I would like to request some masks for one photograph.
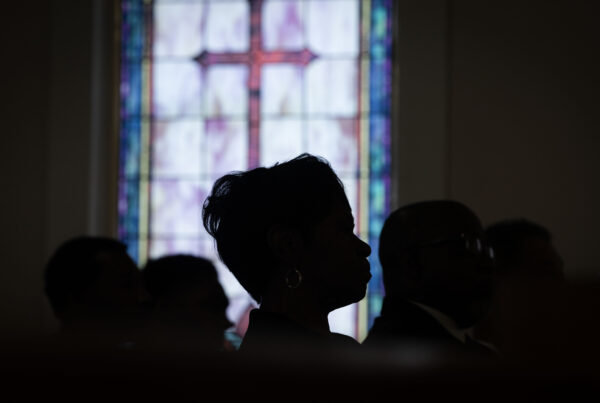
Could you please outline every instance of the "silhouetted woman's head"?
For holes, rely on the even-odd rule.
[[[215,239],[219,255],[244,288],[260,303],[271,290],[282,288],[310,293],[327,309],[331,310],[359,300],[364,296],[370,275],[367,257],[370,253],[370,247],[354,235],[352,215],[343,185],[326,160],[307,154],[303,154],[294,159],[268,168],[261,167],[245,172],[237,172],[226,175],[216,181],[211,194],[204,203],[203,218],[205,228]]]

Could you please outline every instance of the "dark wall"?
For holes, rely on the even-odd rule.
[[[5,100],[3,118],[9,120],[1,137],[0,158],[3,195],[0,199],[0,214],[2,226],[1,254],[3,262],[0,272],[0,334],[7,337],[53,330],[56,324],[43,293],[43,267],[51,252],[67,238],[81,234],[111,234],[115,219],[112,213],[116,208],[113,198],[114,189],[116,133],[111,126],[111,97],[114,92],[111,52],[114,34],[112,30],[112,1],[98,1],[57,0],[37,3],[12,2],[3,16],[3,68],[8,70],[4,77]]]
[[[39,253],[44,243],[44,212],[46,200],[45,179],[46,153],[49,111],[51,40],[50,5],[44,1],[35,7],[19,2],[11,5],[3,17],[2,33],[3,71],[3,132],[0,138],[0,169],[2,181],[2,196],[0,200],[2,263],[0,271],[0,318],[3,325],[7,323],[32,331],[41,321],[40,301],[41,279],[31,268],[40,267],[43,263],[43,256]]]
[[[600,27],[596,18],[600,15],[600,7],[597,2],[571,1],[490,1],[463,0],[450,2],[450,120],[448,173],[450,196],[468,203],[487,223],[507,217],[524,216],[546,225],[554,234],[559,252],[564,256],[568,275],[572,277],[598,275],[600,266],[600,236],[597,230],[600,226],[600,165],[598,155],[600,148],[600,79]]]

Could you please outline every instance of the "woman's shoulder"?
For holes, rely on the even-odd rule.
[[[278,351],[282,350],[287,351],[304,351],[325,350],[333,348],[342,348],[347,347],[356,348],[361,346],[356,340],[349,336],[338,333],[321,334],[302,326],[288,318],[282,315],[266,312],[256,309],[251,312],[248,329],[241,344],[240,351],[250,351],[259,350]]]
[[[330,337],[332,341],[333,342],[338,345],[342,347],[344,346],[353,347],[360,347],[360,343],[352,337],[350,336],[338,333],[332,332]]]

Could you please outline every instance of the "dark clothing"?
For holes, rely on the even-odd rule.
[[[244,353],[259,354],[267,353],[301,355],[307,352],[332,352],[344,349],[358,350],[361,348],[359,343],[351,337],[336,333],[322,334],[307,328],[282,315],[270,312],[266,312],[259,309],[255,309],[250,312],[248,328],[240,347],[239,351]]]
[[[413,345],[420,345],[452,352],[461,352],[480,355],[495,356],[495,352],[487,347],[469,338],[463,343],[455,337],[430,314],[420,307],[406,300],[386,297],[383,303],[381,314],[374,322],[367,337],[363,343],[363,346],[379,348],[390,348]]]

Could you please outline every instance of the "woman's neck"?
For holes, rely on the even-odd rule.
[[[260,306],[261,310],[280,314],[309,329],[322,334],[330,334],[328,319],[328,313],[321,308],[314,298],[308,298],[297,290],[290,291],[286,290],[282,293],[272,293],[263,297],[263,301]]]

